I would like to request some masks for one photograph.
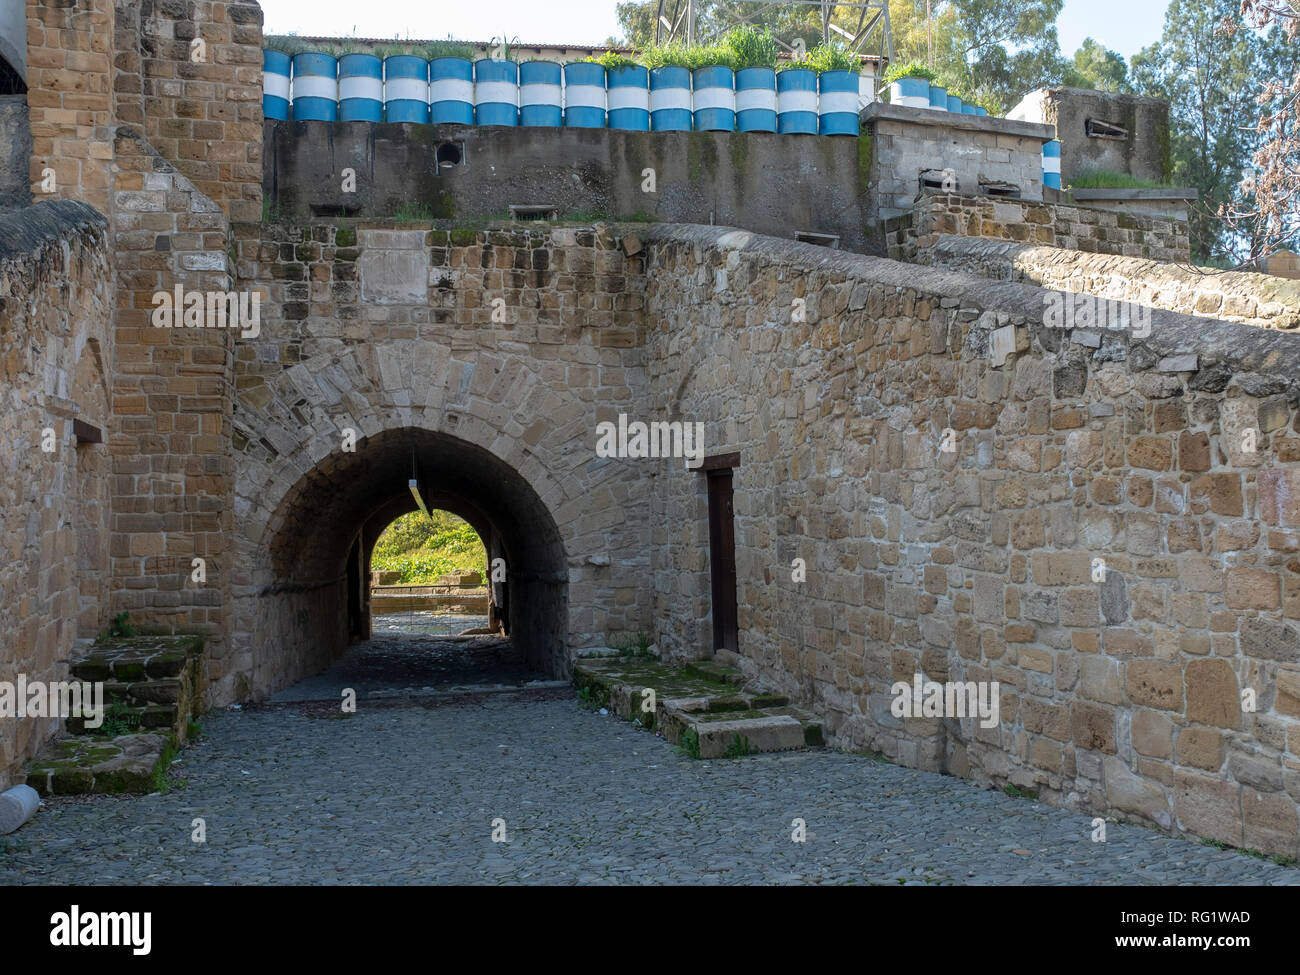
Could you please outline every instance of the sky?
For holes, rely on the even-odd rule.
[[[267,33],[296,33],[305,35],[391,37],[396,33],[420,39],[435,39],[451,35],[464,40],[486,40],[503,35],[527,43],[599,44],[619,31],[615,12],[616,0],[491,0],[481,6],[461,0],[369,0],[360,4],[352,0],[261,0]],[[1058,24],[1062,50],[1068,57],[1089,35],[1126,58],[1160,37],[1167,0],[1067,0]]]

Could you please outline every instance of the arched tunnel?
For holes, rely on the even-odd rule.
[[[394,518],[418,508],[410,484],[414,479],[428,510],[443,509],[466,519],[484,542],[489,561],[504,560],[504,579],[493,585],[493,604],[514,649],[529,668],[555,678],[567,676],[568,575],[564,545],[553,518],[536,491],[522,475],[486,449],[451,436],[417,428],[399,428],[356,440],[354,450],[339,449],[324,458],[288,492],[269,523],[260,571],[262,595],[317,593],[316,611],[299,602],[281,603],[278,613],[293,613],[300,619],[297,627],[271,626],[267,635],[290,632],[322,643],[317,652],[301,654],[283,638],[258,639],[256,654],[283,654],[308,661],[300,666],[273,665],[271,672],[293,678],[308,676],[342,653],[349,644],[370,636],[366,606],[370,555],[380,534]],[[274,677],[262,683],[261,690],[280,690],[286,679]]]

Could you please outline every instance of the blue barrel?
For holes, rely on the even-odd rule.
[[[423,58],[412,55],[392,55],[384,60],[385,84],[384,118],[389,122],[403,122],[427,124],[430,118],[428,77],[430,64]]]
[[[736,131],[745,132],[777,132],[777,108],[776,75],[774,69],[763,67],[743,68],[735,74]]]
[[[378,122],[383,120],[384,94],[383,63],[378,57],[368,54],[345,54],[338,60],[339,121],[361,121]]]
[[[850,70],[825,71],[819,75],[819,133],[823,135],[842,135],[857,136],[859,132],[859,96],[860,74]]]
[[[593,62],[574,62],[563,65],[565,87],[564,125],[570,127],[605,128],[606,110],[605,68],[601,64]]]
[[[270,120],[287,120],[290,116],[290,86],[291,60],[287,54],[277,51],[263,50],[263,104],[264,118]]]
[[[531,61],[519,65],[520,97],[519,121],[522,126],[560,127],[563,122],[563,104],[562,71],[560,64],[548,61]]]
[[[449,123],[471,125],[474,121],[474,66],[469,60],[456,57],[435,58],[429,62],[429,85],[430,119],[433,124]]]
[[[663,66],[651,70],[649,74],[649,97],[651,130],[656,131],[691,131],[693,119],[690,69],[678,66]]]
[[[735,131],[735,95],[734,72],[730,67],[720,65],[696,69],[693,73],[693,118],[695,131]]]
[[[1043,183],[1044,188],[1061,189],[1062,185],[1061,178],[1061,142],[1056,140],[1045,142],[1042,149]]]
[[[964,101],[958,96],[950,94],[947,97],[947,103],[946,107],[947,111],[955,113],[963,113]]]
[[[818,112],[818,74],[810,69],[793,68],[778,72],[777,77],[778,132],[785,134],[817,134],[819,121]]]
[[[517,126],[519,94],[518,85],[518,66],[516,62],[507,60],[483,59],[475,62],[475,122],[480,125]]]
[[[648,70],[639,64],[607,70],[607,123],[609,128],[642,131],[650,131]]]
[[[929,91],[931,85],[926,78],[904,77],[893,82],[890,87],[890,104],[929,109],[930,105]]]
[[[982,107],[976,107],[975,114],[979,116],[987,117],[989,113],[987,109]]]
[[[978,115],[977,107],[968,103],[963,103],[962,110],[962,114],[974,115]]]
[[[333,56],[319,53],[300,53],[292,57],[292,116],[294,120],[309,120],[338,121],[337,59]]]
[[[947,92],[945,87],[938,85],[931,84],[929,90],[930,104],[930,108],[936,110],[946,111],[947,107]]]

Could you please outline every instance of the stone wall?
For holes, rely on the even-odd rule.
[[[573,647],[604,646],[611,635],[649,627],[647,496],[655,475],[668,461],[619,462],[595,456],[597,423],[644,412],[643,269],[634,236],[621,242],[603,227],[447,231],[391,222],[264,224],[259,237],[238,244],[240,286],[266,289],[269,299],[260,337],[236,342],[234,424],[237,561],[232,646],[220,659],[214,701],[266,694],[321,667],[346,646],[347,630],[340,616],[348,552],[372,514],[410,496],[406,481],[416,474],[424,492],[472,520],[488,524],[506,549],[510,632],[536,664],[564,676]]]
[[[113,612],[125,612],[146,632],[204,634],[212,667],[224,656],[232,536],[231,372],[235,331],[225,327],[160,327],[154,323],[155,295],[199,294],[207,311],[206,295],[236,291],[231,256],[234,241],[224,212],[129,128],[120,127],[115,141],[112,230],[117,269],[112,352],[114,429],[110,440],[114,477],[112,564]],[[205,559],[203,582],[193,579],[194,558]]]
[[[1155,311],[1150,337],[1067,335],[1043,326],[1044,294],[1038,289],[706,228],[662,228],[651,235],[647,302],[652,406],[704,423],[712,452],[738,451],[735,508],[742,666],[784,688],[826,718],[835,744],[880,751],[893,760],[997,785],[1013,783],[1065,807],[1138,818],[1238,845],[1294,856],[1300,851],[1300,508],[1300,340],[1285,333]],[[709,652],[703,477],[671,467],[655,486],[655,638],[668,654],[689,657]],[[998,681],[1001,722],[985,730],[968,718],[895,718],[890,686],[919,672],[935,680]],[[791,582],[795,558],[806,561],[807,581]],[[1254,710],[1243,710],[1244,690],[1255,692]]]
[[[869,220],[876,222],[911,210],[925,178],[942,179],[947,172],[944,192],[971,196],[984,192],[983,186],[1001,187],[1024,200],[1042,201],[1042,144],[1054,137],[1052,127],[1040,124],[927,110],[876,102],[863,111],[864,131],[871,143]]]
[[[1300,282],[1252,272],[1218,272],[1135,258],[1093,254],[1053,247],[1025,245],[993,240],[941,236],[917,257],[921,262],[997,280],[1025,282],[1060,291],[1077,293],[1267,328],[1286,330],[1300,329]]]
[[[1190,261],[1190,241],[1187,222],[1070,205],[925,192],[917,198],[910,212],[882,223],[887,254],[896,259],[929,263],[925,254],[944,234],[1050,246],[1089,253],[1112,254],[1167,262]]]
[[[262,179],[261,132],[263,119],[261,103],[262,11],[257,3],[220,0],[188,0],[183,5],[159,0],[118,0],[116,10],[115,60],[112,85],[116,122],[133,128],[235,222],[256,221],[261,218]]]
[[[85,204],[59,200],[0,216],[0,438],[6,446],[0,465],[0,608],[0,681],[66,679],[68,660],[77,637],[93,637],[104,618],[108,546],[106,506],[109,482],[106,448],[86,426],[74,431],[74,420],[103,431],[109,423],[105,352],[112,301],[112,256],[104,219]],[[0,719],[0,792],[15,782],[14,773],[60,727],[58,719]]]
[[[104,214],[109,213],[109,161],[112,155],[112,132],[111,77],[115,19],[111,0],[74,0],[70,3],[50,4],[27,0],[28,49],[28,101],[33,145],[30,172],[33,194],[37,200],[55,198],[83,200]],[[45,170],[53,170],[54,183],[51,189]]]

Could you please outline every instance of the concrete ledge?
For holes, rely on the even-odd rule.
[[[1163,201],[1167,200],[1190,201],[1198,199],[1200,193],[1196,188],[1185,187],[1181,188],[1107,188],[1069,189],[1069,195],[1079,202],[1102,200],[1139,202],[1144,201]]]
[[[989,116],[978,116],[924,109],[907,106],[897,106],[881,102],[873,102],[861,111],[860,117],[863,122],[869,124],[879,120],[889,120],[929,126],[945,127],[960,130],[1018,136],[1047,142],[1056,138],[1055,127],[1050,125]]]

